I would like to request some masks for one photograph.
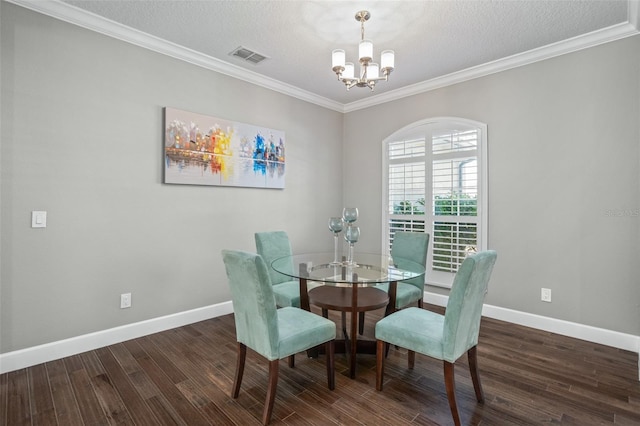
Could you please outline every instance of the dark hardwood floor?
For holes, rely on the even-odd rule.
[[[267,384],[267,362],[252,352],[248,352],[244,378],[239,399],[230,398],[236,355],[233,315],[227,315],[24,369],[0,375],[0,425],[259,425]],[[640,425],[640,389],[637,354],[483,317],[478,355],[479,366],[485,397],[485,404],[476,403],[465,356],[456,363],[456,383],[458,403],[463,424],[482,425],[520,425],[543,424],[592,425]],[[336,355],[336,389],[332,392],[327,389],[324,357],[309,359],[302,353],[296,357],[296,367],[292,369],[282,360],[272,424],[305,425],[448,425],[452,422],[444,387],[442,363],[417,354],[415,370],[407,370],[406,350],[391,348],[386,365],[384,392],[375,391],[375,355],[359,355],[356,380],[349,379],[345,355]],[[373,336],[373,326],[383,311],[368,314],[365,336]],[[442,308],[427,306],[438,312]]]

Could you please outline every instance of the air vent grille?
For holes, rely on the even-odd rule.
[[[240,46],[234,50],[230,54],[231,56],[239,58],[256,65],[268,58],[267,56],[258,53],[244,47]]]

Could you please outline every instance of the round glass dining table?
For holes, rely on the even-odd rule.
[[[270,265],[277,272],[299,280],[300,288],[300,308],[310,311],[310,304],[318,305],[322,310],[324,316],[328,315],[328,310],[342,311],[342,326],[344,338],[336,341],[336,352],[344,352],[349,354],[350,377],[355,378],[356,353],[375,353],[375,341],[358,339],[358,317],[360,313],[361,331],[365,311],[386,307],[385,316],[393,312],[395,308],[397,283],[424,275],[425,271],[424,267],[418,263],[405,259],[376,254],[358,253],[351,263],[345,260],[334,262],[334,252],[322,253],[297,254],[276,259]],[[350,333],[346,330],[345,320],[346,312],[351,314]],[[389,283],[388,293],[373,286],[382,283]],[[309,291],[309,282],[315,283]],[[317,283],[324,284],[319,287]]]

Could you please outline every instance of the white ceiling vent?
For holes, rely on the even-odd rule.
[[[244,47],[240,46],[230,53],[230,55],[239,58],[256,65],[268,58],[267,56],[257,53],[251,50]]]

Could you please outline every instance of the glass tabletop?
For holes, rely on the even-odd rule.
[[[354,256],[354,264],[349,264],[345,261],[334,264],[334,253],[320,253],[298,254],[291,256],[287,256],[276,259],[271,263],[271,268],[280,273],[295,278],[304,278],[311,281],[323,282],[327,284],[338,285],[350,285],[368,286],[391,281],[403,281],[424,275],[426,269],[418,263],[402,258],[395,258],[377,254],[359,253]]]

